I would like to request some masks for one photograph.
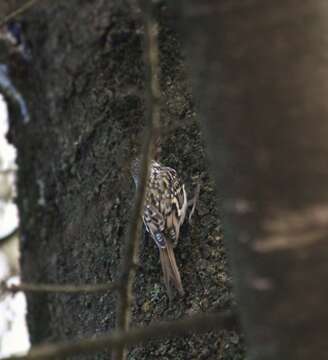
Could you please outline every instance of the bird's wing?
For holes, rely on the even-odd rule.
[[[165,225],[165,221],[163,216],[156,208],[156,207],[148,203],[145,207],[144,211],[143,220],[147,229],[156,243],[158,247],[163,248],[165,248],[167,244],[166,241],[164,233]]]
[[[163,167],[161,170],[161,178],[163,182],[163,188],[165,189],[163,193],[163,198],[161,202],[161,206],[160,211],[163,215],[166,220],[166,229],[172,241],[175,242],[178,240],[180,227],[184,221],[185,216],[187,207],[187,199],[185,190],[183,185],[179,179],[175,170],[169,167]]]

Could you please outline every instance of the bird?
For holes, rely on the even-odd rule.
[[[155,160],[151,160],[150,165],[149,177],[146,188],[144,206],[142,217],[147,230],[159,249],[160,260],[165,284],[170,300],[172,296],[172,283],[182,297],[184,291],[179,270],[175,259],[174,250],[179,240],[180,228],[185,219],[187,208],[187,196],[185,186],[174,169],[163,165]],[[140,173],[140,161],[137,157],[132,163],[131,170],[134,181],[138,188]]]

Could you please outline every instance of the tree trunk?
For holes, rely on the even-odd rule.
[[[126,227],[133,199],[134,187],[129,171],[130,160],[139,148],[144,120],[144,71],[142,51],[142,31],[140,15],[127,1],[72,1],[39,2],[24,16],[26,37],[30,43],[33,61],[19,68],[12,66],[12,74],[29,107],[31,122],[24,126],[16,117],[12,118],[11,138],[18,148],[19,175],[18,186],[21,223],[22,276],[24,281],[48,283],[102,283],[116,279]],[[230,289],[220,224],[215,206],[213,185],[208,175],[200,132],[179,42],[169,25],[172,15],[164,4],[159,7],[160,33],[163,139],[162,162],[175,168],[186,182],[188,193],[192,198],[194,187],[192,177],[202,175],[203,181],[198,209],[189,233],[183,233],[176,254],[186,292],[185,298],[176,297],[173,304],[169,306],[161,275],[158,250],[151,240],[142,244],[141,259],[142,267],[137,273],[132,323],[138,325],[160,320],[175,319],[201,311],[229,306],[233,300]],[[115,323],[115,296],[110,293],[96,295],[28,295],[28,321],[32,343],[74,339],[110,331]],[[243,355],[242,339],[239,334],[223,330],[217,333],[172,340],[135,348],[130,351],[129,359],[241,359]],[[108,354],[102,353],[96,359],[108,359]]]
[[[326,307],[328,266],[327,238],[328,234],[328,180],[327,165],[328,103],[326,97],[328,87],[327,34],[328,4],[320,0],[298,2],[294,0],[268,2],[258,1],[194,1],[185,2],[182,10],[185,17],[185,39],[188,46],[196,96],[200,104],[200,115],[205,129],[222,209],[225,220],[225,242],[229,245],[236,289],[241,307],[244,328],[249,342],[250,359],[298,359],[326,359],[328,348],[326,338],[328,318]]]

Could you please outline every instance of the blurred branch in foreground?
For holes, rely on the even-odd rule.
[[[147,110],[147,120],[145,132],[145,137],[142,151],[141,166],[140,183],[138,184],[134,210],[128,233],[125,252],[122,265],[121,280],[123,285],[119,295],[117,311],[117,328],[124,331],[128,330],[131,310],[132,294],[132,288],[135,271],[133,269],[132,264],[137,261],[137,254],[140,241],[140,236],[142,225],[142,215],[149,171],[150,162],[154,155],[154,139],[159,138],[160,110],[160,95],[159,76],[157,34],[158,30],[156,24],[152,18],[152,4],[148,0],[143,13],[145,30],[144,51],[147,75],[146,86]],[[113,354],[115,359],[126,359],[126,353],[122,347],[119,351]]]
[[[0,27],[4,25],[4,24],[22,14],[28,10],[38,2],[40,0],[29,0],[20,7],[19,7],[14,11],[10,13],[4,17],[0,20]]]
[[[168,338],[185,335],[192,332],[198,333],[202,333],[216,329],[235,329],[238,325],[235,314],[231,312],[226,312],[222,313],[217,313],[198,315],[185,319],[171,322],[167,322],[157,323],[153,325],[133,329],[127,332],[117,331],[113,332],[109,335],[103,335],[96,338],[89,338],[81,340],[64,343],[40,346],[33,347],[27,356],[14,356],[2,359],[5,360],[12,360],[16,359],[27,360],[50,359],[55,358],[62,358],[66,356],[75,355],[79,353],[88,354],[96,352],[105,349],[121,349],[125,346],[131,346],[153,340],[163,340],[163,337]]]
[[[80,285],[68,284],[64,285],[54,284],[35,284],[23,283],[16,285],[9,285],[4,282],[0,284],[0,292],[7,292],[16,293],[20,291],[27,292],[40,292],[73,293],[87,293],[98,292],[117,291],[120,287],[118,283],[114,282],[106,284],[86,284]]]

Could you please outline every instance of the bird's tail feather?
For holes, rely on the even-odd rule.
[[[180,273],[177,266],[173,250],[172,244],[168,242],[166,248],[160,248],[160,259],[163,272],[165,285],[169,296],[171,299],[171,280],[175,287],[181,295],[184,295],[184,292],[181,279]]]

